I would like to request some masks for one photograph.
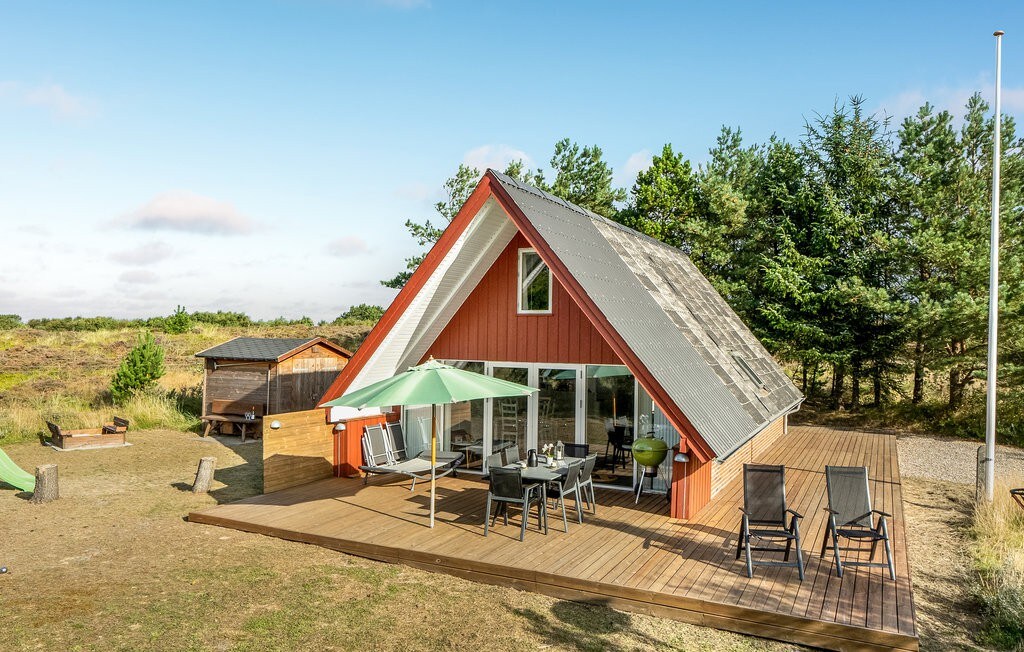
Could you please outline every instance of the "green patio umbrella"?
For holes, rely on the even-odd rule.
[[[431,466],[436,465],[437,440],[436,425],[436,409],[437,405],[480,399],[530,395],[538,389],[468,371],[440,363],[431,358],[426,362],[394,376],[351,392],[324,404],[320,407],[341,406],[361,409],[370,407],[432,405],[431,432]],[[432,468],[430,499],[430,527],[434,527],[435,483],[435,473]]]

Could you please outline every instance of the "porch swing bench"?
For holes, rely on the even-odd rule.
[[[362,447],[365,464],[357,467],[365,473],[364,484],[368,482],[369,474],[381,475],[392,474],[403,475],[412,479],[410,490],[414,490],[417,480],[430,480],[433,471],[434,478],[455,474],[465,456],[460,453],[437,453],[436,464],[431,464],[428,452],[416,457],[408,457],[405,447],[404,437],[399,424],[388,424],[387,434],[382,426],[378,425],[364,427],[362,438]]]

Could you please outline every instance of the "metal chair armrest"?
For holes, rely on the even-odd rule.
[[[878,515],[889,518],[892,518],[892,514],[883,511],[877,510],[872,510],[872,512]]]
[[[837,515],[840,513],[839,512],[830,508],[827,507],[822,509],[825,511],[833,515]]]
[[[791,514],[796,517],[801,519],[804,518],[803,515],[796,511],[792,509],[787,509],[786,512]]]

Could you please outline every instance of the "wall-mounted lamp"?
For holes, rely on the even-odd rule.
[[[346,424],[343,422],[339,422],[334,426],[334,430],[339,432],[347,430],[346,429]]]
[[[689,460],[688,454],[680,452],[676,453],[673,459],[676,462],[683,463],[687,463]]]
[[[281,425],[280,421],[276,420],[273,420],[270,425],[271,429],[276,430],[280,429]]]

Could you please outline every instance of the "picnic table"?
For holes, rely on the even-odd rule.
[[[234,415],[208,414],[200,418],[206,424],[203,436],[207,436],[215,424],[228,423],[239,425],[241,433],[241,440],[243,444],[246,440],[247,427],[263,421],[261,417],[249,419],[244,416]]]

